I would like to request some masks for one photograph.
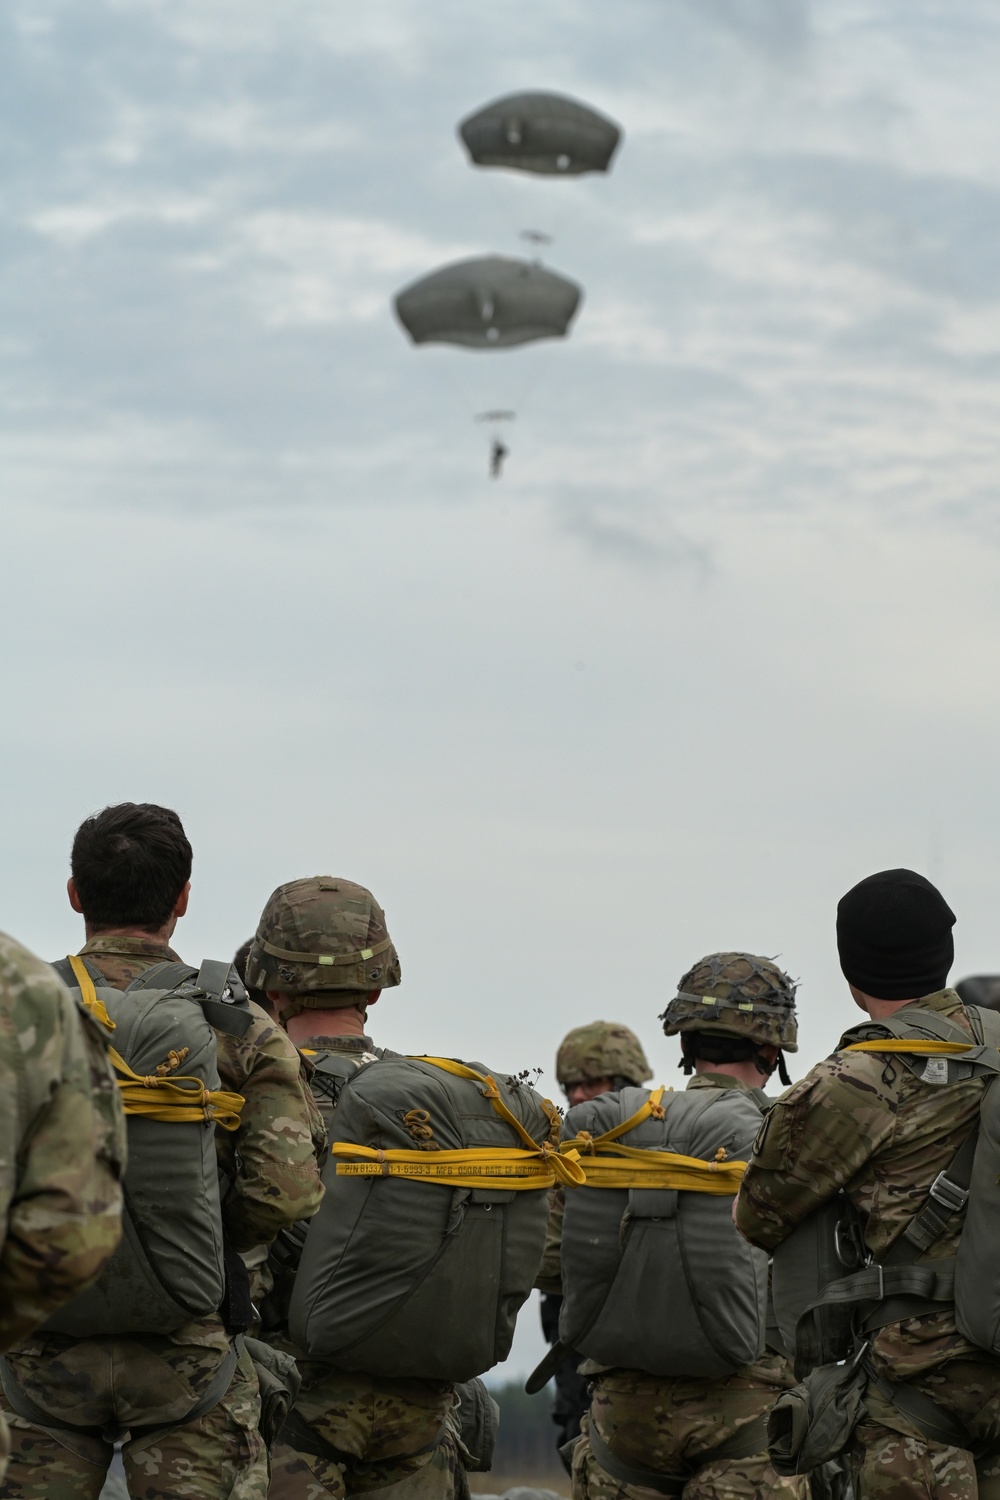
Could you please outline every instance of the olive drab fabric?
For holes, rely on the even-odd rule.
[[[681,978],[677,995],[669,1004],[661,1017],[666,1035],[682,1034],[686,1031],[715,1032],[775,1046],[784,1051],[797,1051],[797,1028],[794,1001],[796,987],[773,960],[742,952],[720,952],[704,958]]]
[[[568,97],[552,93],[516,93],[498,99],[477,110],[460,124],[459,133],[475,165],[503,167],[550,175],[577,175],[591,171],[606,172],[621,138],[620,128],[593,108]]]
[[[619,1078],[632,1085],[641,1085],[653,1076],[639,1039],[629,1028],[619,1023],[596,1021],[576,1028],[566,1035],[558,1049],[555,1070],[558,1081],[564,1087],[573,1083],[605,1078],[614,1079]]]
[[[247,980],[257,989],[297,996],[297,1008],[329,1008],[356,1003],[359,994],[398,985],[402,979],[398,955],[387,930],[384,912],[368,889],[340,877],[317,876],[292,881],[276,888],[264,908],[247,961]]]
[[[125,1177],[124,1234],[116,1252],[95,1285],[48,1321],[47,1329],[84,1338],[112,1334],[172,1332],[193,1317],[216,1312],[225,1292],[224,1248],[214,1126],[222,1119],[232,1128],[238,1127],[242,1096],[221,1093],[214,1031],[200,1002],[217,1003],[223,1020],[228,1010],[240,1015],[238,1000],[229,1007],[199,985],[198,971],[170,962],[150,969],[122,991],[104,984],[99,970],[89,973],[83,960],[72,960],[82,999],[107,1027],[128,1118],[129,1161]],[[228,973],[229,965],[219,965],[220,977]],[[242,995],[246,1024],[251,1021]]]
[[[546,1191],[563,1165],[550,1140],[559,1118],[522,1079],[505,1079],[482,1068],[445,1059],[409,1058],[389,1054],[356,1072],[341,1090],[333,1124],[331,1154],[324,1170],[325,1200],[308,1233],[291,1301],[290,1334],[310,1355],[368,1375],[464,1381],[481,1374],[508,1356],[517,1312],[529,1293],[542,1256],[547,1216]]]
[[[563,1301],[559,1324],[561,1341],[601,1364],[664,1376],[721,1377],[755,1361],[764,1349],[767,1294],[767,1256],[749,1246],[731,1224],[731,1207],[742,1168],[761,1122],[761,1106],[755,1096],[745,1089],[701,1086],[679,1093],[633,1088],[603,1094],[568,1110],[562,1132],[564,1142],[578,1145],[588,1184],[566,1197],[561,1250]],[[624,1186],[602,1186],[599,1165],[610,1182],[625,1180]],[[688,1187],[664,1186],[674,1172]],[[646,1171],[653,1186],[641,1185]]]
[[[477,349],[499,349],[541,339],[565,336],[580,304],[583,290],[571,281],[535,263],[501,256],[488,256],[458,262],[442,267],[400,291],[393,302],[397,318],[415,344],[434,342],[454,344]]]

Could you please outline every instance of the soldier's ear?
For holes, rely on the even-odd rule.
[[[185,884],[177,898],[171,915],[179,919],[185,915],[188,907],[191,884],[189,880]]]
[[[67,892],[70,905],[75,912],[82,915],[83,910],[74,880],[71,876],[67,882]]]

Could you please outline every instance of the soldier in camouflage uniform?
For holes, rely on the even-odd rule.
[[[555,1073],[570,1106],[629,1085],[639,1086],[653,1076],[639,1039],[626,1025],[598,1020],[570,1031],[559,1045]],[[562,1295],[559,1253],[566,1191],[558,1184],[549,1190],[549,1218],[543,1262],[534,1286],[542,1293],[540,1309],[543,1332],[548,1343],[556,1344]],[[580,1356],[570,1349],[554,1373],[556,1393],[552,1414],[560,1450],[579,1435],[581,1419],[589,1407],[589,1383],[578,1371]]]
[[[771,1467],[766,1449],[765,1418],[777,1395],[794,1383],[785,1356],[766,1351],[755,1363],[723,1379],[654,1376],[640,1370],[608,1369],[588,1359],[581,1370],[592,1379],[592,1405],[572,1454],[573,1500],[662,1500],[663,1494],[682,1495],[685,1500],[759,1500],[765,1496],[804,1500],[808,1492],[803,1479],[779,1479]],[[796,1050],[794,985],[771,960],[741,953],[718,953],[703,959],[681,979],[678,994],[661,1017],[666,1035],[681,1035],[683,1069],[692,1076],[688,1088],[738,1088],[758,1090],[777,1066],[783,1068],[781,1049]],[[661,1488],[624,1478],[627,1470],[666,1475],[686,1474],[682,1490],[664,1478]],[[597,1459],[588,1436],[593,1426],[623,1472],[617,1477]],[[726,1458],[714,1455],[724,1445],[752,1446],[750,1456]]]
[[[4,1230],[0,1257],[0,1354],[22,1343],[51,1312],[90,1285],[116,1247],[121,1236],[121,1178],[125,1156],[124,1118],[99,1028],[74,1001],[54,972],[11,938],[0,933],[0,1211]],[[6,1465],[9,1437],[0,1413],[0,1478]]]
[[[928,1200],[937,1176],[948,1168],[977,1121],[984,1080],[981,1075],[936,1088],[887,1053],[836,1050],[776,1103],[759,1135],[737,1202],[737,1225],[751,1242],[769,1250],[779,1245],[811,1213],[843,1190],[860,1213],[866,1247],[879,1263]],[[878,1308],[873,1316],[869,1360],[881,1387],[868,1385],[863,1420],[855,1431],[854,1486],[860,1500],[974,1499],[978,1493],[1000,1494],[1000,1363],[957,1333],[953,1304],[878,1325]],[[838,907],[837,932],[841,966],[855,1002],[875,1020],[893,1016],[915,1001],[972,1034],[970,1019],[955,991],[945,987],[953,958],[953,913],[930,882],[906,869],[872,875],[848,892]],[[883,1392],[887,1380],[930,1399],[969,1440],[951,1445],[932,1439]],[[955,1256],[963,1222],[957,1212],[920,1260]]]
[[[257,1376],[248,1350],[242,1352],[229,1387],[218,1403],[197,1420],[186,1422],[230,1352],[230,1336],[219,1314],[192,1320],[168,1335],[79,1339],[43,1331],[21,1342],[9,1362],[23,1394],[54,1419],[50,1428],[13,1416],[11,1462],[1,1494],[14,1500],[97,1500],[113,1452],[105,1432],[116,1426],[145,1429],[123,1447],[129,1493],[150,1500],[179,1495],[206,1500],[264,1500],[268,1486],[268,1458],[258,1427],[260,1406]],[[256,1009],[252,1026],[240,1039],[217,1031],[217,1065],[223,1088],[246,1099],[237,1132],[217,1132],[220,1169],[230,1183],[221,1212],[228,1242],[236,1251],[248,1251],[317,1209],[322,1195],[317,1159],[323,1144],[322,1122],[301,1079],[299,1056],[281,1028]],[[87,941],[80,953],[101,971],[107,984],[122,989],[151,966],[178,959],[169,940],[188,903],[191,851],[176,813],[148,804],[121,804],[84,821],[74,841],[69,897],[73,908],[84,915]]]
[[[285,1305],[279,1271],[270,1338],[297,1358],[303,1377],[303,1390],[273,1450],[271,1500],[343,1500],[344,1495],[373,1494],[391,1486],[394,1500],[447,1500],[466,1491],[453,1385],[441,1381],[390,1379],[342,1370],[307,1356],[290,1343],[279,1319]],[[382,1056],[366,1032],[367,1013],[385,987],[399,985],[402,970],[381,909],[368,890],[342,878],[318,877],[288,883],[275,891],[263,912],[247,967],[249,981],[267,992],[291,1035],[313,1066],[313,1090],[329,1124],[345,1081],[360,1067]]]

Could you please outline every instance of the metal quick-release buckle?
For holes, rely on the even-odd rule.
[[[965,1208],[970,1195],[970,1191],[962,1188],[947,1177],[943,1170],[936,1177],[930,1188],[930,1196],[947,1208],[950,1213],[956,1213]]]

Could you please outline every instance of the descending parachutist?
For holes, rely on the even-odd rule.
[[[502,477],[502,468],[505,458],[509,455],[509,451],[500,438],[496,437],[492,440],[490,458],[490,477],[496,479]]]

